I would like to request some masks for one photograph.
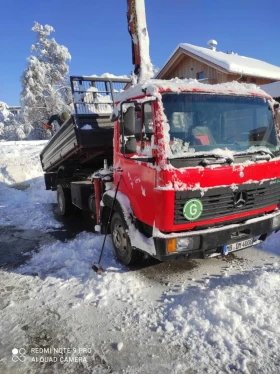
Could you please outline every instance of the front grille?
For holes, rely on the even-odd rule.
[[[203,205],[203,210],[201,216],[193,222],[198,222],[211,219],[236,214],[240,212],[245,212],[274,205],[280,203],[280,179],[272,181],[267,181],[261,184],[257,183],[238,185],[234,190],[230,187],[221,187],[208,189],[202,197],[200,190],[192,191],[179,191],[175,192],[175,201],[174,224],[180,224],[190,222],[183,216],[183,209],[186,202],[191,199],[199,199]],[[246,193],[242,196],[247,198],[244,205],[240,207],[236,207],[237,196],[241,191]]]

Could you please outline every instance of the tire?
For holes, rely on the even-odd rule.
[[[64,188],[60,185],[58,185],[57,188],[57,199],[58,207],[59,211],[62,216],[67,216],[71,214],[73,210],[73,207],[71,197],[71,190],[67,188]]]
[[[140,258],[139,251],[132,248],[128,234],[126,230],[126,225],[123,221],[119,213],[115,212],[113,215],[111,222],[111,235],[114,248],[116,256],[120,263],[126,265],[130,265],[135,263]]]

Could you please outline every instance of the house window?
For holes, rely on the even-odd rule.
[[[205,79],[204,78],[204,72],[202,71],[203,72],[198,72],[197,75],[197,80]]]
[[[256,83],[256,78],[251,78],[250,81],[252,83]]]
[[[241,82],[247,82],[247,77],[242,76],[241,78]]]

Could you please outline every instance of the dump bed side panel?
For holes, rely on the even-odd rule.
[[[74,118],[71,116],[63,125],[55,135],[51,139],[41,152],[40,156],[43,170],[46,171],[51,170],[57,163],[61,159],[62,159],[70,153],[75,149],[79,147]]]
[[[108,157],[108,154],[113,154],[113,130],[112,123],[109,115],[99,115],[101,116],[90,114],[92,115],[82,115],[77,118],[73,116],[65,122],[57,133],[53,137],[40,154],[42,166],[44,171],[54,171],[61,163],[66,161],[67,163],[76,162],[76,164],[89,162],[95,157],[102,157],[102,155]],[[78,119],[79,127],[76,123]]]
[[[84,148],[113,146],[113,124],[110,120],[110,115],[78,115],[78,126],[76,130],[77,135],[79,144]]]

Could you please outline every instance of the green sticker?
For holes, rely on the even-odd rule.
[[[201,201],[197,199],[190,199],[184,206],[183,211],[184,217],[188,220],[194,220],[198,219],[201,215],[203,210],[203,206]]]

